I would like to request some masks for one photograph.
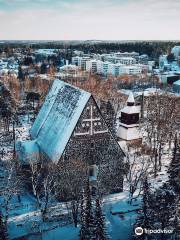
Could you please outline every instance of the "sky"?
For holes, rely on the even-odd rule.
[[[180,40],[180,0],[0,0],[0,39],[3,40]]]

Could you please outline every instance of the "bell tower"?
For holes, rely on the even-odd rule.
[[[139,120],[140,110],[140,106],[136,106],[135,103],[134,97],[132,92],[131,91],[128,98],[126,107],[124,107],[121,111],[121,115],[119,119],[119,124],[117,134],[121,139],[129,141],[129,140],[140,139],[141,137],[139,131]]]

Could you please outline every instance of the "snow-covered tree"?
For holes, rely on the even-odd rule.
[[[96,199],[96,203],[95,216],[94,215],[95,221],[95,231],[94,229],[95,235],[95,239],[98,240],[106,240],[110,239],[107,233],[106,225],[105,221],[105,217],[103,213],[101,208],[101,204],[99,199]]]
[[[149,159],[145,158],[144,156],[140,156],[138,152],[136,153],[130,153],[130,151],[128,151],[129,153],[126,157],[126,163],[128,167],[128,170],[125,175],[129,190],[129,200],[131,205],[135,193],[138,189],[138,195],[140,194],[142,189],[142,185],[146,175],[147,175],[147,171],[149,167]]]
[[[8,238],[7,230],[4,220],[3,222],[3,218],[1,212],[0,213],[0,240],[7,240]]]
[[[83,203],[81,206],[81,223],[80,236],[80,240],[95,240],[95,228],[94,211],[92,201],[90,186],[89,181],[88,179],[87,184],[85,191]]]
[[[5,219],[5,223],[7,221],[9,214],[9,205],[13,197],[16,196],[18,197],[18,201],[20,201],[20,192],[22,191],[23,183],[22,185],[22,180],[19,176],[18,177],[16,164],[14,160],[8,160],[4,165],[4,176],[2,185],[1,190],[1,194],[3,201],[2,206],[3,214]]]
[[[169,182],[172,187],[173,187],[174,191],[178,194],[180,191],[180,144],[178,143],[177,134],[175,138],[175,139],[173,155],[172,161],[171,161],[169,169]]]
[[[145,228],[147,229],[151,229],[152,227],[153,220],[151,214],[151,206],[153,197],[152,192],[150,188],[150,185],[148,181],[148,178],[146,177],[143,182],[142,191],[143,189],[142,202],[141,208],[138,212],[138,215],[137,220],[134,226],[134,228],[139,227]],[[136,238],[137,237],[137,239],[146,239],[147,236],[142,235],[142,236],[135,236],[134,235],[135,240]]]
[[[167,229],[171,229],[175,232],[172,234],[178,234],[177,229],[178,224],[179,224],[178,210],[178,205],[177,201],[176,196],[170,185],[166,183],[160,188],[156,190],[153,192],[150,188],[150,186],[147,179],[145,179],[143,186],[142,206],[138,213],[139,213],[135,224],[134,227],[141,227],[147,229],[160,229],[162,230]],[[169,240],[171,236],[172,235],[167,235],[163,232],[157,236],[153,234],[153,236],[145,234],[138,236],[134,235],[134,239],[157,239],[164,239]],[[171,239],[175,239],[177,238],[173,238]]]
[[[169,148],[171,145],[171,143],[174,137],[174,133],[178,127],[177,120],[179,110],[180,102],[180,98],[174,96],[167,93],[163,93],[156,92],[156,93],[146,98],[146,102],[144,112],[144,117],[142,120],[143,124],[142,129],[146,131],[146,135],[145,140],[150,148],[151,150],[151,159],[153,166],[155,177],[157,174],[157,170],[161,169],[162,163],[161,158],[162,160],[163,151],[164,147],[169,143]]]
[[[149,206],[152,199],[152,194],[151,192],[149,183],[147,177],[146,177],[143,183],[143,195],[142,200],[143,204],[142,209],[143,217],[143,221],[142,225],[147,228],[148,227],[150,227],[151,223],[150,215],[149,210]]]
[[[33,162],[31,160],[30,165],[30,174],[31,184],[34,196],[36,197],[38,208],[40,208],[42,214],[43,220],[48,209],[48,205],[51,199],[53,199],[54,195],[54,190],[56,182],[56,168],[53,163],[49,162],[48,164],[46,161],[46,164]]]

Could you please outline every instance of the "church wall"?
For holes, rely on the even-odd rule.
[[[115,191],[122,191],[123,183],[123,161],[124,155],[118,144],[113,137],[101,115],[101,114],[93,98],[91,97],[83,111],[79,120],[69,141],[66,147],[65,151],[63,155],[64,158],[80,160],[85,161],[89,166],[96,165],[98,166],[98,170],[99,172],[98,177],[101,178],[102,185],[110,192]]]

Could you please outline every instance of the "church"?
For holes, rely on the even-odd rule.
[[[17,155],[19,160],[26,165],[30,161],[39,161],[40,159],[44,159],[44,161],[52,161],[57,164],[61,161],[79,159],[86,162],[88,166],[90,180],[96,181],[100,167],[103,174],[102,181],[111,188],[109,192],[119,192],[123,190],[123,180],[124,166],[123,161],[125,155],[108,126],[94,98],[90,93],[73,86],[60,80],[55,80],[35,121],[30,131],[31,140],[23,142],[19,142],[17,145]]]

